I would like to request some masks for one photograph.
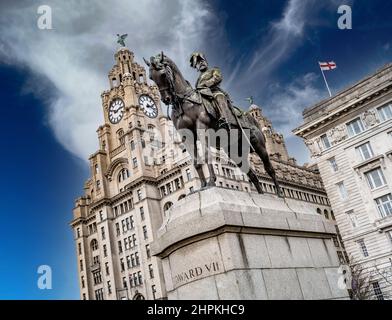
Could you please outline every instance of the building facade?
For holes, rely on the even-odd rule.
[[[167,211],[177,202],[198,189],[200,185],[189,154],[181,146],[172,123],[167,118],[161,108],[158,87],[147,83],[146,72],[142,66],[135,62],[133,53],[128,48],[120,48],[115,55],[116,64],[108,74],[110,89],[102,93],[102,106],[105,122],[98,130],[99,150],[89,158],[91,175],[84,187],[84,195],[76,200],[71,226],[74,232],[81,299],[95,300],[112,299],[166,299],[166,293],[161,263],[158,258],[151,256],[150,245],[167,216]],[[283,136],[276,132],[259,107],[252,105],[248,111],[261,123],[267,142],[267,147],[286,197],[297,199],[312,212],[324,215],[328,219],[335,220],[319,174],[314,168],[300,166],[288,155]],[[217,183],[219,187],[248,192],[255,192],[244,174],[222,153],[214,150],[214,167],[218,178]],[[251,165],[257,171],[265,193],[275,193],[273,182],[264,170],[260,159],[251,155]],[[344,255],[339,236],[335,241],[340,260],[344,262]]]
[[[352,263],[361,265],[368,280],[373,298],[384,299],[391,298],[392,280],[392,91],[392,65],[387,65],[373,75],[332,97],[304,111],[304,124],[293,132],[304,139],[319,169],[338,224],[345,247]]]

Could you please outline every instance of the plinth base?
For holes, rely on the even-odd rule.
[[[336,233],[334,225],[306,207],[306,203],[289,199],[285,201],[273,195],[260,195],[219,188],[213,188],[190,195],[170,209],[168,218],[158,233],[158,238],[152,245],[153,254],[162,258],[164,276],[169,299],[178,300],[194,299],[199,300],[222,300],[253,299],[265,300],[288,299],[348,299],[347,291],[338,288],[339,262],[332,238]]]

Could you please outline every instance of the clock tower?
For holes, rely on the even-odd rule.
[[[166,294],[160,261],[151,255],[149,246],[163,221],[161,197],[157,181],[160,172],[159,161],[151,151],[161,152],[167,136],[165,132],[171,126],[161,108],[159,91],[157,87],[148,83],[145,68],[134,61],[134,53],[122,46],[115,54],[115,64],[108,74],[109,89],[102,93],[102,109],[104,116],[104,124],[98,128],[99,150],[89,158],[91,177],[85,184],[85,195],[75,201],[74,218],[71,224],[75,232],[75,240],[77,244],[78,263],[80,279],[81,298],[94,300],[111,299],[164,299]]]

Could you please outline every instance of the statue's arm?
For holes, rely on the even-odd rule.
[[[211,87],[219,85],[223,80],[223,77],[221,72],[220,69],[216,68],[212,70],[212,76],[210,79],[206,81],[206,85],[207,87]]]

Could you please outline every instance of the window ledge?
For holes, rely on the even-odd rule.
[[[352,168],[356,171],[358,171],[364,167],[375,162],[381,162],[382,159],[384,159],[384,155],[378,155],[380,156],[376,156],[362,162],[354,167]]]
[[[374,226],[378,229],[379,232],[381,232],[385,229],[392,226],[392,216],[388,216],[377,220],[374,222]]]

